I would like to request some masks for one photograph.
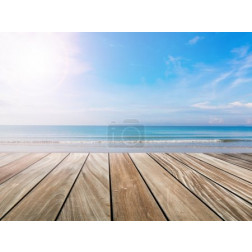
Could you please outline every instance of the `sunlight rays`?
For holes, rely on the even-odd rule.
[[[1,53],[0,62],[0,75],[1,73],[0,81],[9,86],[13,89],[26,95],[31,95],[49,93],[56,89],[59,85],[60,86],[71,70],[71,65],[78,65],[73,59],[74,49],[74,45],[72,44],[70,35],[54,33],[12,33],[8,34],[2,34],[0,40],[0,49]]]

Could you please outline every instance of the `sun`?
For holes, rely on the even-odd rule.
[[[2,42],[1,47],[1,55],[0,64],[5,67],[1,71],[6,83],[14,89],[20,92],[24,92],[27,94],[38,94],[52,91],[60,85],[66,77],[68,71],[69,59],[67,44],[65,42],[62,37],[54,33],[19,33],[17,34],[8,34]]]

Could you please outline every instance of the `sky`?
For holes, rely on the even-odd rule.
[[[112,122],[121,123],[126,120],[134,119],[145,125],[252,125],[252,33],[0,33],[0,125],[107,125]]]

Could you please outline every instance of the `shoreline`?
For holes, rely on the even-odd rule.
[[[212,145],[192,144],[172,144],[168,145],[140,144],[132,146],[133,145],[117,145],[99,144],[93,145],[95,144],[82,144],[74,143],[70,144],[46,143],[21,143],[11,143],[13,144],[7,143],[9,144],[0,144],[0,152],[79,152],[93,152],[97,153],[110,152],[131,152],[135,153],[156,152],[168,152],[172,153],[177,152],[185,153],[188,152],[195,153],[199,152],[220,153],[252,153],[252,146],[234,146],[226,144],[221,145],[219,144]]]

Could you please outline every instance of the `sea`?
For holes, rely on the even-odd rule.
[[[252,152],[252,126],[147,126],[139,124],[132,124],[122,125],[112,124],[107,126],[26,126],[0,126],[0,152],[7,152],[12,151],[35,152],[39,151],[44,152],[109,152],[167,152]]]

